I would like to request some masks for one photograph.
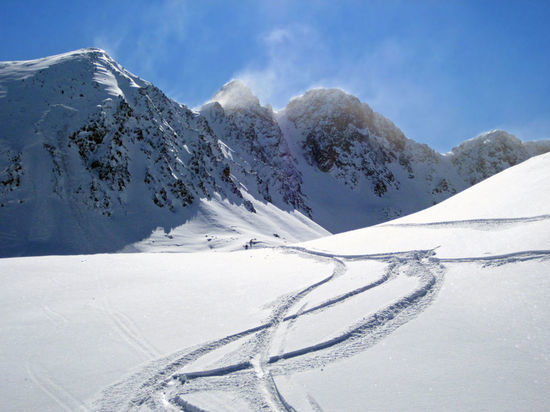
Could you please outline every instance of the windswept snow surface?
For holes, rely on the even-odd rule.
[[[384,224],[291,246],[215,254],[128,254],[0,259],[0,273],[5,286],[0,293],[1,369],[7,372],[0,386],[0,409],[7,410],[314,410],[545,410],[550,400],[550,221],[550,155],[539,156],[505,171],[443,203],[412,216]]]
[[[214,200],[201,199],[194,212],[185,223],[168,230],[160,227],[153,231],[151,235],[144,239],[123,248],[121,252],[199,252],[207,250],[222,251],[234,251],[247,249],[253,247],[270,247],[283,245],[326,236],[331,234],[298,211],[283,211],[270,203],[258,201],[250,197],[250,201],[254,206],[256,213],[250,213],[243,207],[235,205],[226,200],[218,198]]]

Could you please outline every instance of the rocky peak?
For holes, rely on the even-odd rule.
[[[336,88],[318,88],[308,91],[303,95],[292,99],[284,110],[287,117],[298,127],[307,127],[307,123],[314,123],[322,127],[331,129],[330,133],[339,133],[353,129],[358,131],[361,135],[372,134],[383,138],[396,149],[402,150],[407,140],[402,132],[390,121],[381,115],[373,111],[369,105],[362,102],[356,97]]]
[[[224,85],[212,98],[210,102],[218,102],[223,108],[229,112],[245,109],[256,109],[260,107],[259,99],[252,93],[251,89],[240,80],[232,80]]]
[[[453,148],[450,155],[453,163],[457,166],[459,174],[472,185],[491,176],[506,168],[517,164],[530,157],[522,141],[510,133],[500,130],[493,130],[477,136],[464,142],[457,147]]]
[[[287,143],[278,124],[271,106],[265,107],[261,106],[258,99],[244,83],[239,80],[235,80],[228,83],[214,96],[210,102],[201,107],[200,114],[205,117],[217,136],[223,141],[234,163],[232,171],[251,191],[254,187],[261,198],[282,208],[292,207],[309,215],[310,211],[303,198],[301,191],[301,176],[295,165],[295,160],[291,154]]]
[[[490,147],[498,147],[496,146],[511,148],[513,147],[518,148],[522,146],[521,140],[506,131],[496,129],[481,134],[464,142],[452,149],[452,152],[458,153],[467,151],[473,148]]]

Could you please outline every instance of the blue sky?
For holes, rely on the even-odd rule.
[[[290,98],[312,87],[339,87],[357,96],[397,124],[409,137],[443,151],[481,132],[501,127],[526,140],[550,137],[550,1],[493,1],[411,0],[351,1],[245,0],[87,1],[19,1],[3,0],[0,15],[0,60],[31,59],[89,46],[102,47],[129,70],[156,85],[177,100],[193,108],[206,101],[226,82],[234,78],[242,78],[262,100],[277,108],[284,107]]]

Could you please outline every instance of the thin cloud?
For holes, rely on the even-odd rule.
[[[353,62],[345,62],[330,82],[350,91],[369,104],[373,109],[394,121],[409,137],[423,141],[426,134],[444,133],[454,114],[445,107],[440,106],[430,87],[422,82],[422,68],[418,68],[418,59],[410,47],[394,39],[386,39],[364,53],[360,58]]]
[[[321,63],[329,55],[318,33],[310,27],[303,25],[295,25],[290,27],[277,28],[267,33],[260,35],[259,40],[266,53],[257,60],[251,62],[244,68],[236,72],[232,77],[240,79],[251,88],[264,104],[269,103],[277,107],[285,106],[289,97],[305,90],[311,86],[322,76],[323,67]]]
[[[410,47],[394,39],[387,39],[374,45],[365,45],[365,51],[354,59],[337,56],[327,47],[322,35],[312,27],[301,25],[287,27],[280,27],[259,36],[259,40],[265,50],[265,54],[235,73],[232,77],[240,79],[251,88],[263,104],[271,104],[277,108],[284,107],[292,97],[316,87],[338,87],[368,103],[373,109],[394,121],[408,136],[426,142],[426,136],[441,133],[446,133],[448,125],[455,115],[451,110],[438,105],[437,98],[431,92],[430,88],[414,77],[418,75],[412,67],[418,66],[418,59]]]
[[[111,37],[107,37],[103,35],[95,35],[93,42],[93,46],[105,50],[114,60],[118,59],[119,49],[122,43],[121,39],[115,39]]]
[[[174,50],[174,45],[180,44],[187,40],[187,1],[181,0],[166,0],[156,2],[146,3],[139,13],[128,10],[128,14],[124,16],[118,21],[94,36],[94,45],[104,49],[110,54],[123,59],[128,62],[137,70],[145,76],[155,72],[162,61],[168,57]]]
[[[514,124],[504,125],[498,128],[508,131],[513,134],[517,137],[524,141],[531,140],[535,140],[550,139],[550,121],[546,118],[540,118],[529,121],[523,124]]]

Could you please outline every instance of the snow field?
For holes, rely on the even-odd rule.
[[[478,263],[450,264],[437,299],[421,315],[398,329],[375,346],[353,357],[315,369],[275,378],[277,384],[285,394],[287,401],[300,411],[317,410],[307,399],[313,399],[325,410],[392,410],[396,411],[425,410],[545,410],[549,401],[547,388],[550,384],[550,333],[545,325],[549,322],[550,306],[548,295],[550,291],[549,264],[549,260],[515,263],[503,266],[484,266]]]
[[[544,410],[550,400],[547,389],[550,382],[550,277],[550,190],[537,178],[548,173],[548,154],[521,164],[444,203],[409,218],[296,245],[228,253],[82,255],[0,259],[0,275],[6,286],[0,291],[1,368],[9,372],[0,390],[0,409],[7,410],[182,410],[373,410]],[[527,201],[518,201],[512,193],[523,193]]]
[[[44,410],[75,409],[79,404],[66,399],[87,400],[97,391],[127,374],[137,367],[166,354],[254,326],[262,322],[269,312],[268,304],[286,293],[330,274],[331,266],[293,256],[275,254],[269,250],[230,254],[141,254],[97,255],[0,259],[0,275],[5,286],[1,291],[0,339],[2,343],[1,368],[9,373],[0,388],[0,410]],[[36,382],[52,382],[44,385]]]

